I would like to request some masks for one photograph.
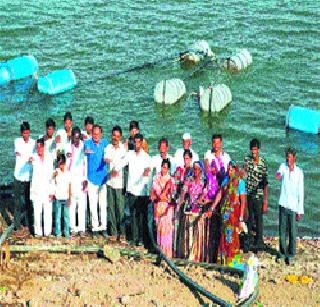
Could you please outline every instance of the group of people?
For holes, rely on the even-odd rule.
[[[111,144],[102,135],[102,127],[94,122],[91,116],[86,117],[83,130],[73,124],[71,112],[66,112],[64,116],[64,128],[56,130],[56,122],[51,118],[46,119],[46,132],[35,141],[30,136],[30,126],[28,122],[23,122],[20,127],[21,136],[14,141],[16,161],[14,176],[14,187],[16,196],[15,213],[16,228],[19,229],[21,225],[36,236],[50,236],[54,227],[56,237],[62,237],[61,224],[66,238],[76,234],[83,235],[89,228],[95,236],[100,231],[111,240],[127,241],[125,223],[125,203],[130,209],[130,243],[152,249],[148,228],[148,220],[154,220],[153,232],[160,247],[168,257],[179,257],[201,262],[219,262],[225,265],[236,265],[240,259],[240,243],[239,234],[245,231],[243,250],[263,249],[263,215],[268,209],[268,173],[266,161],[260,156],[260,142],[256,138],[250,141],[250,154],[245,158],[241,168],[222,148],[222,137],[219,133],[212,136],[212,147],[204,154],[204,160],[200,161],[199,156],[192,148],[192,139],[190,133],[184,133],[182,139],[182,148],[177,149],[174,155],[169,155],[169,144],[167,138],[160,138],[158,145],[158,154],[152,157],[148,153],[148,143],[140,132],[138,121],[131,121],[129,127],[129,137],[122,142],[122,130],[120,126],[114,126],[111,131]],[[282,163],[275,178],[281,180],[280,211],[280,255],[289,259],[295,255],[296,223],[303,213],[303,171],[295,164],[296,152],[290,147],[286,153],[286,163]],[[110,216],[110,235],[107,234],[107,209]],[[289,233],[289,245],[286,244],[286,238]],[[90,223],[86,222],[90,215]]]

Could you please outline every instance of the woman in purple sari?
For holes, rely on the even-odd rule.
[[[204,243],[204,257],[203,261],[212,263],[213,262],[217,262],[217,258],[220,239],[221,216],[219,212],[216,211],[212,214],[210,210],[208,213],[203,213],[204,225],[205,236]],[[208,169],[207,176],[207,193],[205,199],[206,209],[209,210],[216,197],[219,187],[219,182],[222,181],[225,173],[224,166],[222,160],[218,158],[219,168],[217,165],[216,159],[213,159]]]

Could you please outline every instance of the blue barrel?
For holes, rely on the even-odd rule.
[[[4,65],[7,63],[0,63],[0,85],[3,85],[8,83],[9,81],[10,83],[10,74],[8,68]]]
[[[0,67],[4,67],[8,72],[10,77],[10,80],[18,80],[33,75],[38,69],[38,63],[34,57],[32,56],[21,56],[8,61],[4,63],[0,64]]]
[[[76,79],[74,74],[72,70],[66,69],[64,70],[58,70],[51,72],[46,76],[42,77],[39,78],[38,83],[38,91],[41,93],[51,95],[62,93],[75,87],[76,83]]]
[[[308,133],[316,134],[320,134],[320,112],[318,111],[312,110],[302,107],[291,105],[286,116],[286,127],[289,128],[302,131]]]

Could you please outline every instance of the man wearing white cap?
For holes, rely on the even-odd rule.
[[[175,165],[177,168],[178,166],[183,167],[184,165],[184,160],[183,155],[185,150],[188,149],[192,152],[193,160],[192,158],[192,163],[196,161],[199,161],[199,157],[197,153],[192,149],[190,148],[192,143],[191,135],[188,133],[184,133],[182,138],[183,140],[183,148],[181,148],[177,149],[177,150],[174,157]]]

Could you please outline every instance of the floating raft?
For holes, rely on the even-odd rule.
[[[290,128],[308,133],[316,134],[320,134],[320,111],[313,110],[302,107],[291,105],[286,115],[286,128]]]
[[[58,70],[50,72],[50,73],[43,77],[40,77],[38,81],[38,90],[39,92],[44,94],[53,95],[65,92],[75,87],[77,82],[76,81],[75,75],[72,70],[66,69],[64,70]]]
[[[158,83],[155,87],[154,92],[154,98],[155,102],[160,103],[168,104],[172,104],[178,101],[181,97],[185,95],[186,91],[186,89],[185,85],[183,81],[179,79],[172,79],[168,80],[163,80]]]
[[[232,96],[230,88],[227,85],[223,84],[219,84],[205,89],[201,86],[199,88],[199,99],[200,107],[203,111],[218,112],[219,112],[229,104],[232,100]]]
[[[8,83],[8,82],[17,80],[22,79],[35,74],[38,70],[38,63],[36,59],[32,56],[21,56],[8,61],[0,63],[0,85],[2,85]]]

